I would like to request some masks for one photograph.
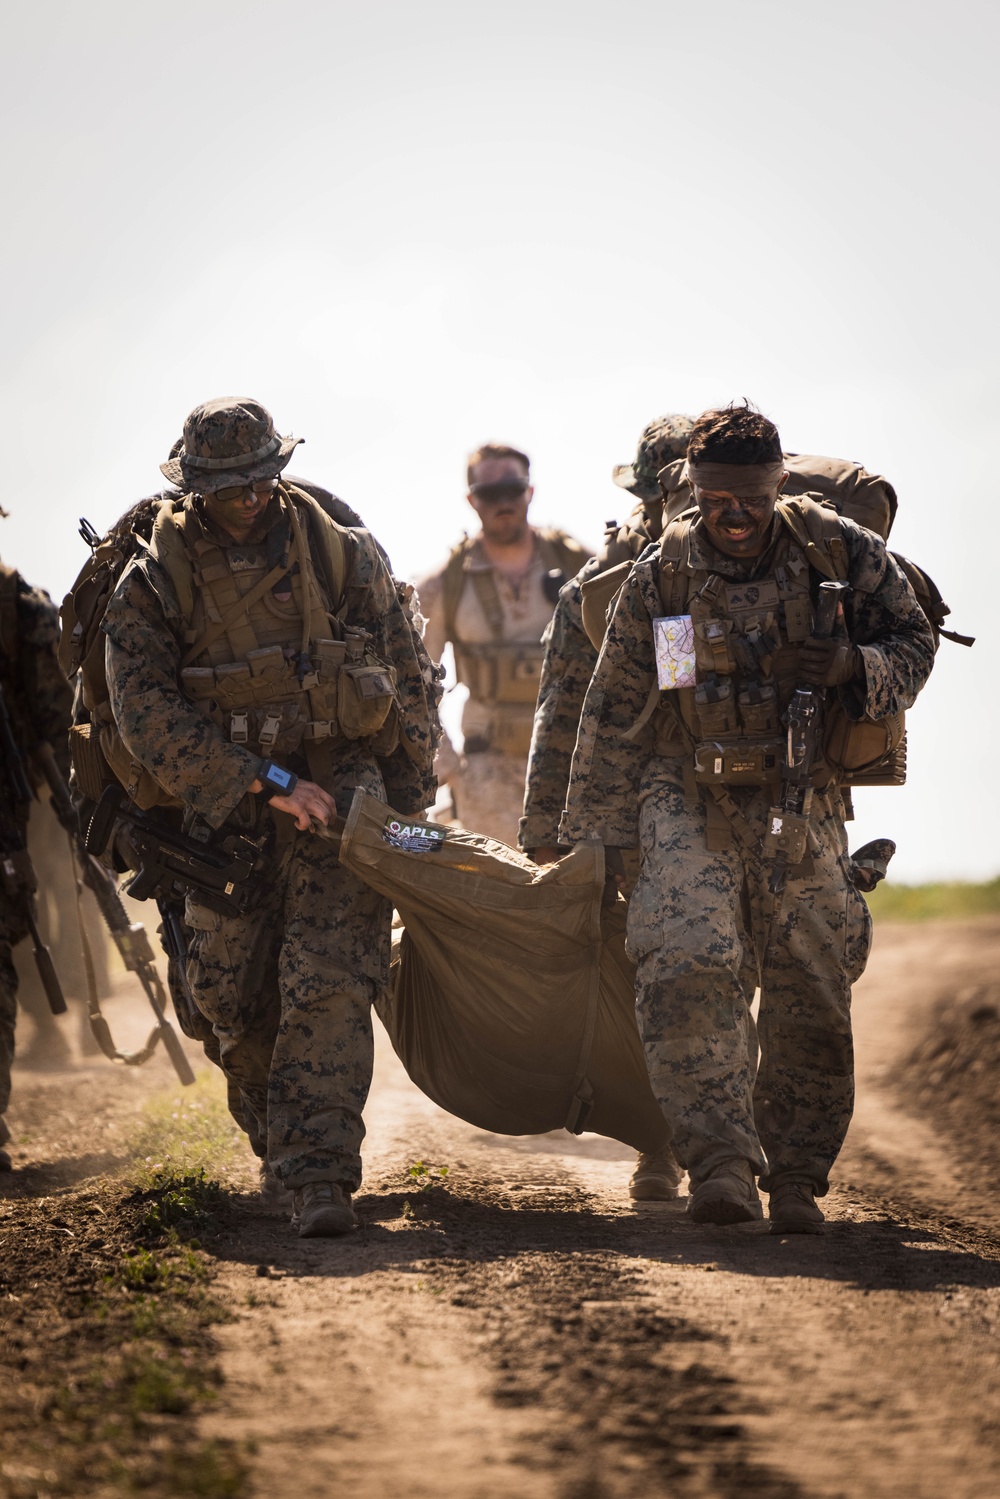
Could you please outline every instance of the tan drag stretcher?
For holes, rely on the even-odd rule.
[[[624,949],[625,902],[604,909],[604,857],[601,845],[578,846],[556,865],[540,868],[516,851],[483,836],[403,817],[379,800],[359,790],[345,821],[315,832],[340,841],[340,858],[361,880],[392,901],[405,927],[394,955],[391,987],[376,1009],[411,1080],[440,1107],[483,1130],[509,1135],[535,1134],[565,1127],[570,1132],[595,1131],[648,1153],[661,1149],[669,1137],[665,1121],[650,1088],[635,1019],[633,969]]]

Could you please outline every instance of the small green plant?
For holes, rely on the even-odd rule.
[[[206,1178],[204,1167],[193,1173],[175,1175],[161,1167],[150,1172],[150,1183],[147,1191],[153,1198],[142,1217],[142,1227],[150,1233],[158,1235],[181,1234],[189,1238],[193,1230],[209,1228],[214,1225],[217,1212],[225,1204],[225,1194],[219,1183]]]
[[[418,1160],[409,1166],[407,1174],[410,1184],[420,1191],[424,1191],[445,1183],[449,1173],[448,1165],[428,1165],[423,1160]]]

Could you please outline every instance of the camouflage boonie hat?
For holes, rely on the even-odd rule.
[[[643,499],[657,499],[661,493],[656,479],[659,471],[676,459],[685,457],[691,432],[694,426],[694,417],[678,414],[670,414],[651,422],[644,430],[639,442],[635,460],[630,464],[616,466],[613,471],[613,479],[616,484]]]
[[[200,493],[275,477],[288,464],[295,446],[303,440],[276,434],[271,414],[254,399],[228,397],[211,400],[194,408],[185,421],[181,450],[159,467],[168,480],[186,490]]]

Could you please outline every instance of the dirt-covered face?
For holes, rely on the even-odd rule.
[[[501,546],[509,546],[523,540],[528,530],[527,513],[533,494],[527,472],[520,460],[510,457],[485,459],[474,467],[467,499],[479,517],[485,538]]]
[[[752,493],[736,495],[723,491],[694,488],[694,497],[711,542],[723,554],[737,558],[751,558],[760,555],[766,546],[777,499],[788,476],[786,472],[776,485],[764,486]]]

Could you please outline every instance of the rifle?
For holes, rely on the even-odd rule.
[[[143,924],[131,922],[119,895],[114,878],[92,853],[79,845],[76,814],[69,789],[55,760],[51,745],[44,743],[39,748],[39,759],[50,789],[54,810],[70,836],[71,854],[78,869],[77,886],[79,895],[81,879],[93,893],[108,929],[122,957],[126,970],[136,975],[154,1013],[156,1023],[144,1046],[135,1052],[122,1051],[115,1045],[107,1022],[101,1012],[90,948],[78,899],[78,914],[88,986],[88,1008],[91,1031],[107,1059],[134,1066],[141,1065],[152,1055],[158,1042],[162,1041],[180,1082],[186,1086],[194,1083],[195,1077],[178,1037],[165,1013],[166,999],[149,939]]]
[[[263,851],[263,842],[235,832],[208,842],[178,831],[126,801],[123,787],[111,786],[104,790],[93,812],[83,841],[87,854],[100,855],[107,846],[117,823],[126,823],[139,870],[125,887],[125,893],[137,900],[174,894],[175,886],[197,891],[200,902],[223,914],[237,914],[245,909],[252,891],[248,882]]]
[[[25,839],[18,822],[16,807],[29,807],[35,795],[24,768],[24,762],[14,734],[2,686],[0,684],[0,761],[7,792],[0,810],[0,867],[3,889],[14,905],[23,913],[32,941],[34,959],[52,1014],[65,1014],[67,1006],[49,949],[43,942],[38,926],[35,905],[38,882]]]

